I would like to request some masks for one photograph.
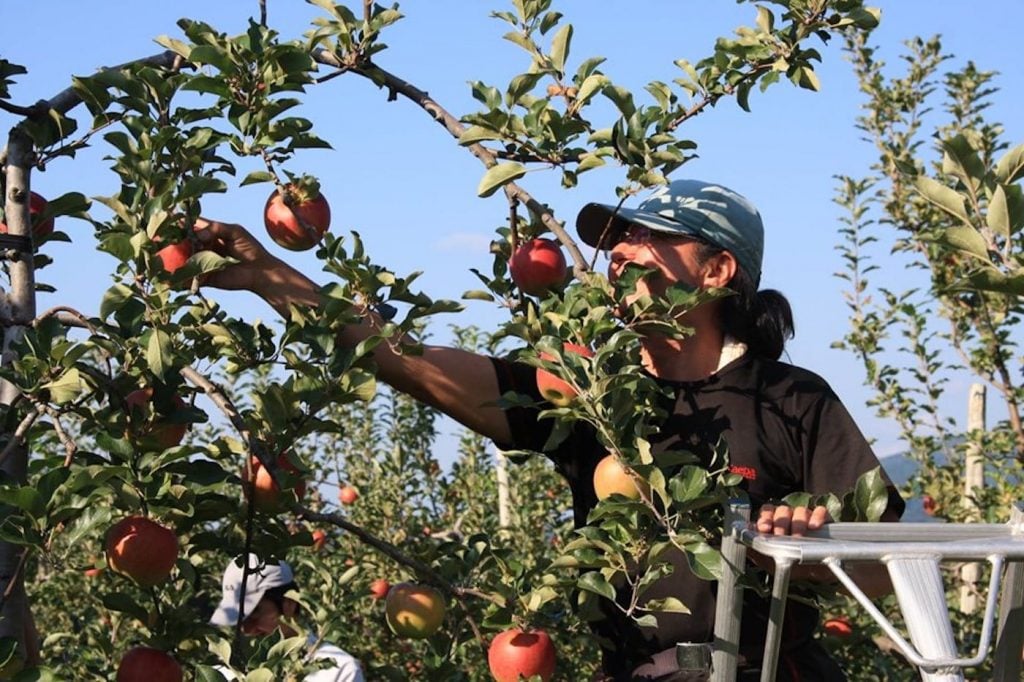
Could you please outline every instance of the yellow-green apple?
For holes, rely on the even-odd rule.
[[[414,639],[428,638],[439,630],[444,620],[446,612],[445,600],[438,591],[431,587],[406,582],[398,584],[390,588],[385,599],[385,607],[386,619],[391,629],[397,636]]]
[[[640,499],[642,488],[646,493],[650,489],[644,482],[640,487],[616,455],[608,454],[596,466],[593,477],[594,489],[599,500],[603,500],[613,494],[617,493],[631,499]]]

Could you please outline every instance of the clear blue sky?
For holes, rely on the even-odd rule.
[[[767,225],[764,286],[779,289],[793,302],[798,334],[789,351],[791,360],[828,378],[882,456],[898,449],[891,426],[871,415],[859,365],[851,355],[828,348],[847,330],[847,313],[834,272],[842,267],[836,247],[839,210],[832,202],[835,174],[863,175],[874,157],[853,126],[862,99],[837,43],[823,49],[822,92],[814,94],[783,84],[751,97],[752,114],[726,101],[682,131],[699,143],[699,158],[674,174],[718,181],[747,195],[760,209]],[[474,195],[482,167],[421,111],[405,101],[391,102],[368,81],[349,75],[312,88],[301,111],[335,150],[302,152],[288,170],[318,174],[334,208],[334,231],[359,230],[372,258],[401,274],[423,269],[422,288],[437,298],[455,298],[478,284],[469,267],[489,267],[486,245],[508,211],[502,197],[480,200]],[[228,33],[240,33],[258,8],[256,0],[176,0],[172,2],[3,0],[0,6],[0,56],[30,69],[13,90],[13,101],[26,105],[69,86],[69,76],[157,52],[153,37],[163,34],[181,37],[175,22],[180,16],[203,20]],[[755,6],[724,0],[698,2],[677,0],[555,0],[575,29],[571,65],[596,54],[608,58],[601,70],[642,99],[644,83],[675,77],[674,59],[698,59],[709,54],[715,38],[754,21]],[[496,0],[411,0],[400,7],[408,17],[385,34],[390,48],[376,59],[386,69],[426,90],[456,116],[477,110],[466,82],[478,79],[500,87],[529,64],[523,51],[500,38],[506,24],[488,17],[489,10],[509,8]],[[871,40],[890,67],[898,66],[902,40],[939,33],[956,66],[971,58],[980,68],[1000,71],[993,116],[1005,124],[1010,142],[1024,142],[1021,120],[1024,68],[1012,56],[1024,18],[1021,0],[991,0],[980,5],[950,0],[880,0],[884,21]],[[114,261],[96,250],[89,225],[66,219],[60,226],[75,242],[47,247],[58,263],[44,272],[42,279],[59,287],[59,294],[41,299],[40,306],[64,303],[94,314]],[[611,201],[623,174],[615,168],[586,175],[578,189],[562,190],[553,173],[532,173],[521,183],[566,222],[588,201]],[[115,194],[117,179],[102,159],[102,146],[33,176],[34,189],[51,196],[75,189],[90,196]],[[206,215],[249,225],[261,235],[260,216],[267,185],[232,190],[204,203]],[[268,0],[270,23],[285,36],[299,36],[319,10],[299,0]],[[451,322],[493,328],[503,314],[488,304],[474,302]],[[249,296],[216,295],[237,314],[272,318],[273,311]],[[951,385],[947,408],[958,421],[966,410],[966,382]],[[289,261],[314,273],[320,269],[312,255],[284,253]],[[902,289],[899,272],[883,272],[888,287]],[[0,113],[0,125],[6,131],[16,120]],[[443,340],[446,331],[439,324],[433,331]]]

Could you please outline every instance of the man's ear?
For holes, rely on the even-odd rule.
[[[733,254],[728,251],[721,251],[706,262],[703,267],[703,280],[702,285],[705,288],[718,287],[726,287],[736,274],[738,268],[738,264]]]

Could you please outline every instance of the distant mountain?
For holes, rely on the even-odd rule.
[[[897,454],[882,458],[880,461],[886,473],[897,487],[902,487],[918,469],[918,463],[907,454]],[[920,499],[908,499],[906,503],[906,509],[901,520],[911,522],[935,522],[940,523],[944,521],[925,514]]]

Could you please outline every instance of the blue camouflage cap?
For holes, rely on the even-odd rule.
[[[694,236],[731,252],[741,267],[757,285],[760,279],[763,255],[764,230],[760,214],[748,200],[732,190],[718,184],[690,179],[679,179],[657,189],[635,209],[592,203],[584,205],[577,218],[577,231],[585,243],[595,247],[610,248],[617,242],[619,234],[634,224],[659,232]]]

